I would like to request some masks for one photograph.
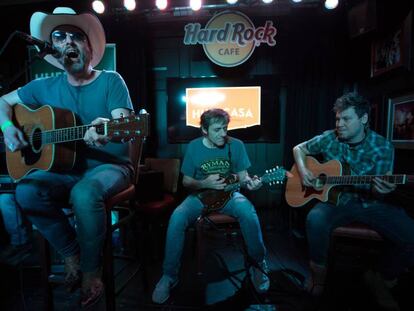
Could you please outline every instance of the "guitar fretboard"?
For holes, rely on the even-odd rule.
[[[79,126],[67,128],[63,128],[54,130],[44,131],[40,133],[34,134],[33,140],[41,139],[42,145],[48,144],[52,144],[66,142],[81,140],[84,136],[86,132],[93,125],[82,125],[84,126]],[[104,124],[99,125],[95,125],[96,130],[98,134],[104,134]]]
[[[333,185],[356,185],[371,184],[374,178],[379,178],[388,182],[395,184],[405,184],[407,181],[406,175],[368,175],[354,176],[351,175],[347,176],[330,176],[326,178],[326,183]]]

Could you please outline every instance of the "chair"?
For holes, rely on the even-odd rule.
[[[150,179],[147,184],[141,183],[142,188],[140,192],[138,188],[137,207],[137,211],[144,227],[143,234],[149,233],[154,226],[160,226],[164,220],[166,221],[174,209],[178,205],[179,199],[177,194],[178,190],[178,183],[180,172],[180,160],[172,158],[146,158],[143,167],[141,167],[141,175],[142,181],[151,175],[162,176],[155,181]],[[144,242],[154,238],[157,232],[148,238],[144,237],[143,240]],[[145,245],[143,249],[147,249],[152,245],[159,245],[155,242],[150,245]]]
[[[205,257],[205,240],[204,242],[205,229],[209,227],[214,227],[216,230],[223,226],[227,237],[231,236],[239,226],[237,219],[229,215],[222,214],[217,212],[214,212],[205,217],[200,217],[197,221],[195,225],[197,238],[197,273],[199,276],[203,275],[203,261]]]
[[[351,244],[355,244],[355,241],[358,241],[371,243],[383,241],[383,237],[376,231],[367,225],[362,223],[354,222],[347,225],[341,226],[334,229],[331,235],[331,239],[328,258],[328,265],[332,268],[336,261],[338,253],[345,250],[343,246],[340,242],[340,240],[347,239],[351,239],[353,243]]]
[[[134,168],[134,174],[132,182],[129,187],[109,198],[105,203],[105,209],[108,216],[106,219],[106,234],[103,255],[103,282],[105,286],[105,290],[106,310],[112,311],[116,309],[115,300],[116,296],[122,291],[126,284],[122,285],[118,291],[115,287],[114,264],[114,258],[112,246],[112,235],[114,231],[133,220],[136,214],[136,206],[135,202],[136,194],[136,186],[138,182],[140,165],[139,164],[141,159],[143,144],[148,133],[148,115],[145,111],[143,116],[140,111],[140,115],[143,119],[144,124],[142,134],[140,137],[131,143],[130,155]],[[55,277],[51,272],[50,247],[46,239],[40,236],[40,246],[39,250],[40,254],[41,280],[45,292],[46,302],[45,310],[53,310],[53,291],[52,284],[57,281]],[[124,215],[117,223],[113,224],[111,215],[112,211],[117,211]],[[126,281],[127,283],[137,272],[136,270]]]
[[[361,259],[366,258],[369,254],[372,258],[374,252],[379,250],[373,247],[375,245],[381,244],[384,240],[380,234],[367,225],[362,223],[355,222],[347,225],[341,226],[334,229],[331,235],[331,238],[328,256],[326,285],[333,279],[335,268],[338,264],[338,259],[340,255],[344,255],[352,257],[354,262],[359,261],[358,265],[354,265],[355,268],[361,265]],[[345,242],[349,242],[348,246]],[[369,245],[369,247],[365,246]]]

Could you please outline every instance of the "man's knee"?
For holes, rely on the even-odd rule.
[[[86,184],[81,182],[75,185],[72,190],[70,197],[70,201],[74,208],[78,210],[83,210],[81,209],[85,208],[89,209],[92,205],[92,207],[104,201],[102,190],[100,183],[95,181],[91,181]]]
[[[236,197],[234,203],[234,207],[233,212],[236,217],[241,220],[249,220],[254,221],[257,216],[257,214],[254,206],[253,205],[247,198],[243,197]]]
[[[329,224],[327,217],[326,211],[322,208],[318,206],[315,206],[315,207],[311,209],[307,216],[306,221],[306,227],[310,230],[319,230],[328,228]]]
[[[46,198],[50,197],[50,189],[41,185],[41,183],[37,182],[27,182],[23,181],[17,185],[15,192],[16,201],[20,205],[23,210],[34,210],[39,205],[35,202],[38,202],[42,201]]]

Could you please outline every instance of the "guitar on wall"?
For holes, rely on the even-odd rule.
[[[75,115],[70,111],[45,105],[35,110],[30,109],[24,105],[17,104],[13,106],[13,123],[24,133],[28,146],[21,150],[12,152],[6,147],[6,160],[8,172],[11,178],[18,180],[22,178],[31,171],[36,169],[41,170],[69,170],[73,168],[76,158],[76,142],[83,139],[86,132],[93,125],[76,125]],[[113,140],[126,142],[137,137],[147,137],[149,130],[149,115],[145,112],[144,114],[132,115],[111,120],[99,125],[94,125],[98,134],[109,136]]]
[[[223,190],[219,190],[211,189],[201,190],[196,193],[197,196],[204,205],[204,211],[207,213],[213,212],[222,209],[230,199],[233,193],[239,190],[243,183],[239,182],[236,175],[229,175],[225,180],[226,185]],[[281,184],[285,179],[287,173],[285,169],[278,167],[266,170],[266,172],[260,179],[262,183],[271,185],[276,184]]]
[[[371,184],[373,179],[377,177],[389,182],[396,184],[405,184],[410,182],[414,182],[414,175],[349,175],[349,168],[337,160],[331,160],[322,164],[312,157],[307,155],[306,160],[306,167],[313,173],[316,178],[313,187],[305,187],[302,183],[300,175],[296,165],[293,165],[291,172],[294,176],[287,181],[285,197],[288,204],[293,207],[300,207],[304,205],[314,198],[320,201],[324,202],[328,201],[334,204],[338,204],[340,191],[333,189],[335,186],[354,185],[362,185]]]

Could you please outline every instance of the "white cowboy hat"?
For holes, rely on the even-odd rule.
[[[98,65],[102,58],[105,51],[106,39],[104,30],[102,24],[96,16],[88,13],[78,14],[71,8],[63,7],[57,7],[52,14],[49,14],[41,12],[35,12],[32,16],[30,22],[30,31],[32,36],[44,41],[51,43],[50,35],[54,28],[60,25],[72,25],[78,27],[87,35],[92,51],[92,58],[91,63],[92,67]],[[44,59],[57,68],[64,69],[62,65],[58,62],[56,58],[51,55],[47,55]]]

